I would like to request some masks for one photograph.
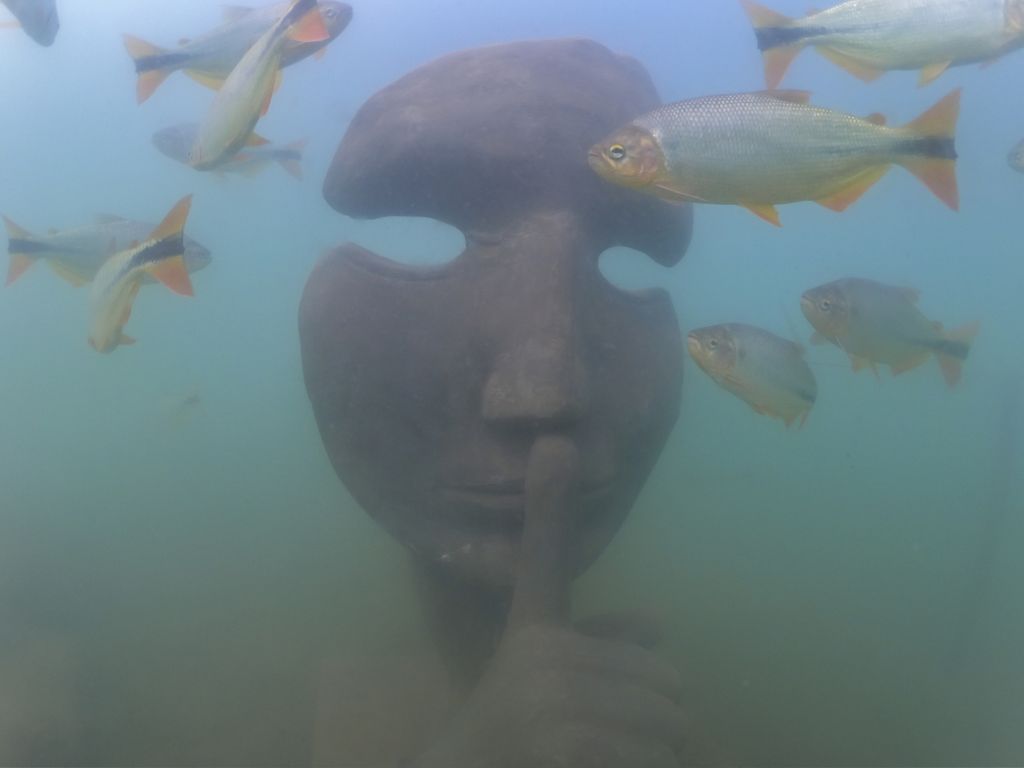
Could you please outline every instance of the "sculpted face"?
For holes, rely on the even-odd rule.
[[[684,346],[671,303],[664,291],[626,292],[606,282],[597,265],[602,250],[616,244],[649,245],[652,256],[666,264],[681,256],[689,240],[689,211],[607,186],[587,168],[587,147],[622,115],[596,108],[559,164],[583,185],[557,204],[533,205],[525,188],[519,203],[475,211],[475,227],[463,207],[441,218],[461,226],[468,242],[465,251],[448,265],[426,268],[400,265],[349,243],[322,258],[308,282],[299,315],[306,383],[326,449],[338,474],[358,502],[414,554],[476,581],[500,586],[513,582],[522,528],[526,461],[537,436],[556,433],[570,437],[580,455],[583,508],[570,552],[572,571],[581,572],[602,552],[622,523],[660,453],[678,414]],[[596,45],[570,41],[483,49],[507,57],[494,71],[509,72],[508,51],[539,82],[564,69],[567,56],[586,77],[601,77],[593,62],[625,69],[644,86],[632,67]],[[403,179],[422,152],[421,169],[437,156],[423,132],[394,129],[393,137],[420,136],[398,165],[375,170],[395,174],[393,195],[379,194],[393,213],[419,212],[418,206],[437,206],[437,198],[402,197],[410,187]],[[481,150],[470,143],[463,176],[447,180],[471,201],[513,196],[525,175],[519,162],[501,190],[502,173],[478,175],[471,169]],[[339,183],[329,175],[326,190],[329,201],[352,211],[360,191],[344,181],[361,175],[351,167]],[[347,163],[378,162],[381,153],[352,155],[347,136],[331,174]],[[460,73],[485,71],[454,60],[450,72],[435,73],[445,84]],[[552,98],[581,89],[562,82]],[[380,114],[367,121],[383,136]],[[558,127],[558,109],[542,110]],[[594,86],[595,101],[608,90]],[[579,121],[578,109],[563,112]]]

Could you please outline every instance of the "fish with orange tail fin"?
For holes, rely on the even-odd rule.
[[[806,291],[801,298],[801,309],[815,330],[814,343],[831,343],[841,348],[850,358],[855,371],[868,367],[875,369],[878,364],[888,365],[895,376],[916,368],[933,356],[938,360],[943,376],[951,388],[960,381],[962,365],[969,355],[972,342],[979,330],[978,324],[947,332],[941,324],[928,319],[917,307],[918,293],[914,289],[888,285],[861,278],[844,278]]]
[[[200,170],[215,168],[229,160],[251,141],[256,123],[268,111],[274,93],[279,83],[283,46],[287,39],[309,42],[321,41],[329,37],[316,0],[294,0],[283,15],[253,46],[243,57],[216,94],[213,104],[199,127],[195,142],[189,153],[189,165]]]
[[[120,345],[134,344],[134,339],[124,334],[123,329],[131,314],[134,302],[145,276],[150,276],[180,295],[192,296],[193,291],[184,259],[185,248],[183,231],[191,205],[191,195],[180,200],[146,240],[133,247],[115,254],[103,264],[93,281],[90,297],[90,325],[89,344],[100,353],[110,353]]]
[[[253,8],[230,6],[224,7],[224,23],[209,32],[194,39],[181,41],[180,47],[173,49],[163,48],[131,35],[123,35],[125,46],[135,65],[138,80],[136,92],[138,104],[146,101],[168,77],[180,70],[200,84],[215,89],[219,88],[246,53],[280,18],[288,8],[289,2],[280,2],[265,7]],[[321,0],[318,4],[329,37],[318,41],[285,40],[280,66],[286,67],[311,55],[322,55],[328,45],[344,31],[354,15],[350,5],[332,0]]]
[[[916,120],[902,127],[888,127],[880,114],[864,118],[807,104],[809,93],[797,91],[775,91],[707,96],[664,105],[638,118],[590,149],[589,165],[606,180],[672,201],[740,205],[777,226],[780,222],[775,205],[810,200],[836,211],[846,210],[896,163],[914,174],[954,211],[959,205],[955,168],[956,154],[954,134],[959,113],[960,91],[953,91]]]
[[[817,383],[812,371],[804,360],[804,351],[801,346],[757,327],[738,323],[731,323],[698,329],[688,335],[688,347],[691,357],[717,384],[746,402],[759,414],[781,419],[787,427],[798,422],[803,425],[817,398]]]
[[[805,48],[813,47],[832,62],[864,81],[871,81],[892,70],[920,70],[919,85],[927,85],[951,66],[989,61],[1024,45],[1024,0],[849,0],[799,19],[792,19],[769,9],[752,0],[740,0],[754,27],[758,45],[763,55],[766,82],[769,89],[778,87],[794,58]]]

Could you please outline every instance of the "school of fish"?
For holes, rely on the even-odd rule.
[[[871,81],[892,70],[917,70],[921,86],[931,83],[950,67],[993,61],[1024,46],[1024,0],[847,0],[794,20],[751,0],[737,0],[750,20],[763,62],[767,91],[702,95],[668,104],[639,115],[590,148],[586,159],[593,171],[607,182],[673,202],[741,206],[776,226],[782,223],[776,206],[811,201],[837,212],[849,208],[896,164],[915,176],[949,209],[959,210],[956,137],[961,91],[950,91],[915,121],[891,127],[880,113],[863,116],[811,104],[808,92],[777,89],[796,56],[809,47],[862,80]],[[201,120],[174,124],[153,134],[153,146],[170,159],[200,171],[253,177],[274,163],[301,180],[304,140],[278,146],[254,132],[281,84],[283,69],[311,56],[320,56],[354,18],[350,5],[328,0],[290,0],[256,8],[227,6],[221,26],[167,49],[127,34],[123,39],[137,74],[136,101],[145,102],[177,70],[217,92]],[[183,234],[192,199],[186,196],[157,227],[108,215],[87,226],[37,236],[5,217],[9,255],[8,286],[39,260],[73,285],[91,284],[89,343],[99,352],[109,352],[134,340],[124,332],[141,285],[158,281],[181,295],[192,295],[191,275],[211,263],[210,251]],[[860,277],[847,277],[806,290],[799,301],[802,314],[814,329],[812,344],[832,344],[847,355],[855,371],[886,365],[898,376],[935,358],[948,385],[957,385],[979,325],[949,331],[920,311],[917,291]],[[802,344],[746,323],[728,322],[691,331],[686,338],[690,357],[718,385],[760,413],[802,427],[818,399],[818,384]],[[16,18],[0,26],[19,26],[41,45],[52,45],[59,27],[55,0],[1,0]],[[1024,173],[1024,140],[1007,155],[1009,166]]]

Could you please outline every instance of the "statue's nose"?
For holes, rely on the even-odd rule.
[[[529,427],[561,427],[570,425],[584,416],[588,403],[588,370],[581,312],[586,306],[581,295],[593,263],[570,233],[574,222],[559,216],[536,218],[503,247],[514,248],[514,255],[510,252],[503,300],[517,304],[514,323],[497,330],[500,341],[484,386],[482,401],[483,418],[490,423]]]

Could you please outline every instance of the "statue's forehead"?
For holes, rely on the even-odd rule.
[[[374,95],[356,115],[335,157],[325,183],[325,197],[337,210],[355,217],[372,218],[391,215],[426,216],[450,223],[464,231],[500,229],[537,210],[573,211],[602,247],[621,243],[646,251],[659,261],[669,264],[681,257],[689,238],[689,211],[603,182],[587,165],[587,150],[595,142],[660,102],[649,76],[635,60],[615,54],[591,40],[556,40],[499,45],[451,54],[417,69]]]

